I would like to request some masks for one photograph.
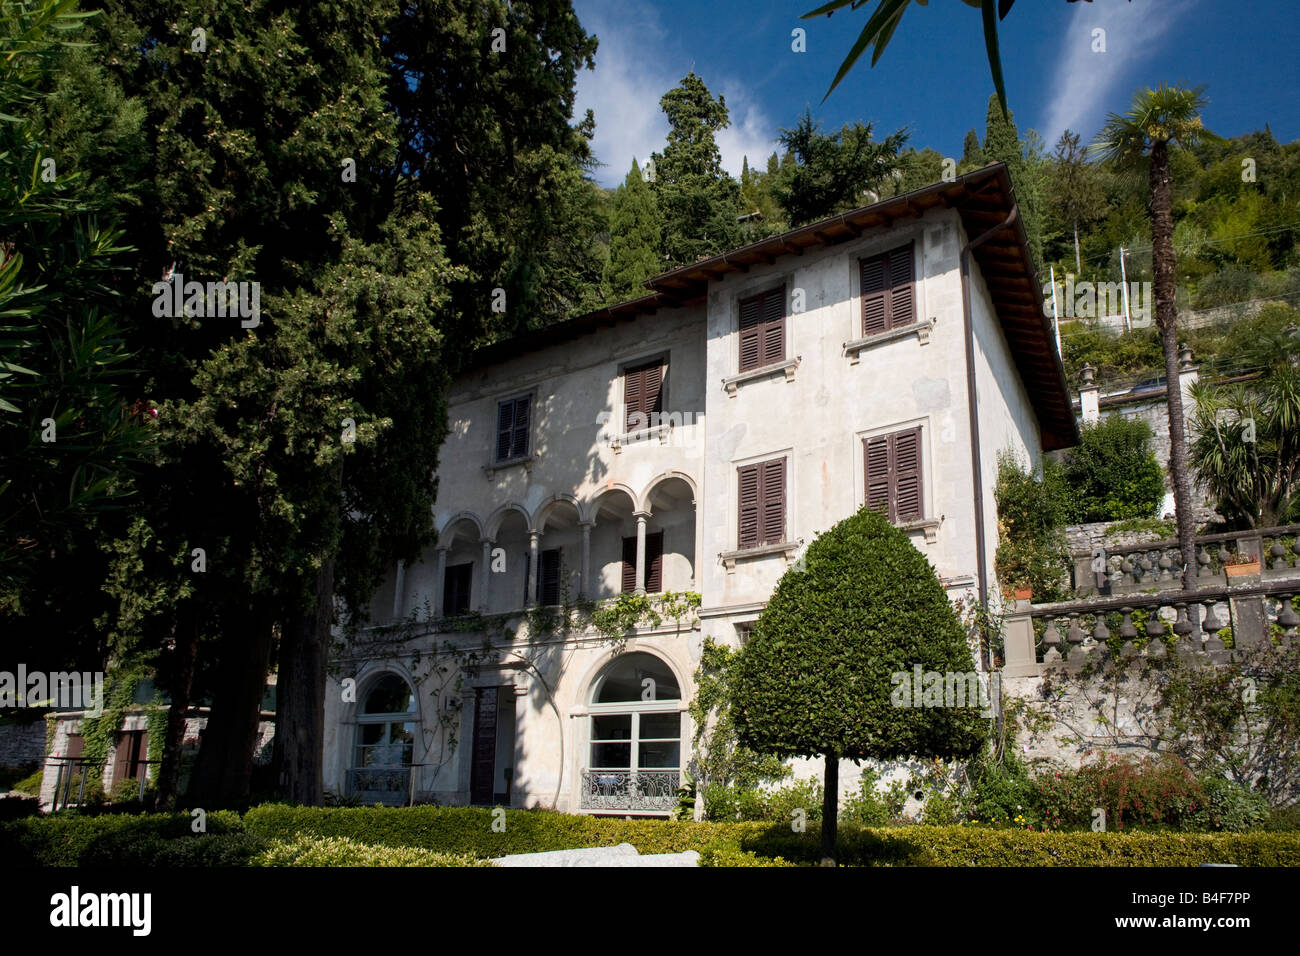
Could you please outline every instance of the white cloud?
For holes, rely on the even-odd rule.
[[[739,81],[700,69],[680,53],[653,10],[642,4],[619,4],[616,19],[606,19],[595,5],[578,4],[578,14],[585,29],[599,38],[594,71],[580,71],[576,86],[575,119],[580,119],[588,108],[593,111],[596,123],[593,149],[600,164],[594,176],[601,185],[611,187],[621,184],[635,156],[643,165],[652,152],[663,150],[668,132],[667,120],[659,107],[659,98],[695,68],[715,95],[725,96],[732,124],[717,137],[725,169],[739,178],[744,158],[747,154],[752,165],[763,165],[774,147],[776,127]]]
[[[1110,112],[1124,112],[1133,91],[1130,85],[1157,82],[1149,77],[1134,78],[1133,67],[1150,60],[1154,44],[1181,16],[1186,16],[1196,1],[1151,3],[1111,0],[1107,2],[1076,4],[1062,41],[1042,131],[1047,148],[1051,149],[1065,128],[1080,133],[1085,142],[1101,127]],[[1105,52],[1094,52],[1096,29],[1104,30]]]

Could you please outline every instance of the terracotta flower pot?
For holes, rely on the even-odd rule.
[[[1028,587],[1018,587],[1013,590],[1013,594],[1016,600],[1032,600],[1032,588]]]
[[[1229,578],[1257,574],[1261,573],[1261,562],[1256,561],[1247,563],[1231,565],[1225,565],[1225,572]]]

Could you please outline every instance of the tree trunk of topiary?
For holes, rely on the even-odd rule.
[[[1157,141],[1152,145],[1149,177],[1152,230],[1155,318],[1161,337],[1165,360],[1167,400],[1170,440],[1170,469],[1174,495],[1180,553],[1184,562],[1183,588],[1187,590],[1195,589],[1198,570],[1195,549],[1195,523],[1192,511],[1192,497],[1178,361],[1178,335],[1176,325],[1175,251],[1173,246],[1172,183],[1167,143]]]
[[[837,819],[838,805],[838,754],[829,751],[825,756],[824,788],[821,831],[821,865],[826,866],[836,866]]]

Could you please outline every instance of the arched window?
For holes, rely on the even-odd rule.
[[[589,809],[661,811],[674,809],[680,776],[681,758],[681,692],[673,672],[660,658],[646,652],[620,654],[600,675],[593,686],[590,705],[588,758],[583,773],[582,806]]]
[[[356,768],[382,768],[409,767],[412,762],[416,725],[415,698],[409,685],[399,675],[389,674],[380,678],[366,694],[357,722]]]

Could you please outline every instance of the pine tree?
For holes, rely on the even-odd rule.
[[[664,153],[652,156],[655,170],[653,187],[664,223],[663,252],[672,265],[681,265],[731,249],[740,243],[741,231],[737,222],[739,211],[739,185],[723,169],[715,135],[730,124],[724,97],[714,98],[702,80],[692,72],[661,98],[660,104],[668,119],[670,130]]]
[[[616,192],[610,223],[610,257],[604,274],[611,295],[617,300],[633,298],[646,293],[644,280],[658,273],[660,264],[658,250],[662,241],[662,221],[651,190],[635,158],[624,183]]]

